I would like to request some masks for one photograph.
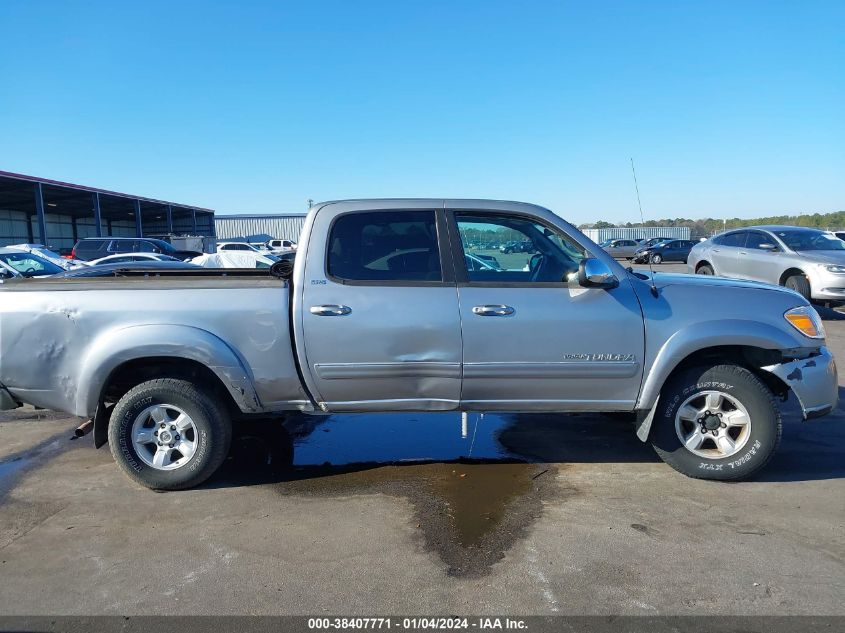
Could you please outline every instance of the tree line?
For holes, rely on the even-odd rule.
[[[758,225],[785,225],[806,227],[830,230],[837,230],[845,228],[845,210],[829,213],[822,213],[774,216],[749,219],[734,218],[724,219],[709,218],[696,220],[684,218],[649,220],[644,223],[632,223],[616,224],[601,220],[596,222],[579,225],[580,229],[593,228],[603,228],[624,227],[628,228],[649,227],[689,227],[693,238],[700,237],[706,237],[730,229]]]

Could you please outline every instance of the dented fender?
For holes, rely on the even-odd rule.
[[[818,355],[760,368],[775,375],[793,391],[801,406],[805,420],[822,416],[828,414],[838,403],[838,379],[837,370],[834,358],[826,347],[821,347]]]
[[[80,416],[90,416],[97,410],[103,387],[113,371],[126,362],[145,358],[158,357],[184,358],[198,362],[209,368],[222,382],[242,412],[256,412],[261,410],[261,405],[249,373],[235,351],[220,338],[208,331],[186,325],[140,325],[108,330],[96,338],[88,348],[76,378],[78,387],[74,413]]]

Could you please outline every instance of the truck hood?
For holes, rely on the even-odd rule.
[[[796,292],[786,288],[760,282],[721,277],[702,275],[663,273],[658,272],[653,274],[643,271],[636,271],[649,279],[654,278],[654,282],[658,289],[672,285],[679,285],[703,287],[733,287],[751,289],[767,290],[777,292],[781,292],[800,297]]]

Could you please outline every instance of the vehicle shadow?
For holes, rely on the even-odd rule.
[[[783,408],[783,429],[780,447],[767,466],[754,480],[764,482],[790,482],[820,480],[845,479],[845,387],[839,386],[839,404],[828,416],[803,422],[796,399],[792,395]]]
[[[426,417],[444,414],[418,414],[419,424],[405,423],[411,416],[399,414],[324,416],[311,416],[296,414],[282,422],[255,422],[239,426],[229,457],[223,467],[205,486],[210,488],[246,486],[330,477],[391,466],[408,466],[428,463],[477,464],[491,463],[582,464],[656,463],[660,461],[649,444],[640,442],[635,435],[632,422],[626,416],[541,414],[506,414],[487,417],[482,433],[489,435],[485,449],[477,450],[482,441],[473,437],[476,452],[465,450],[468,446],[452,439],[456,435],[426,423]],[[826,418],[803,422],[793,397],[783,405],[783,434],[780,448],[766,468],[752,479],[759,482],[787,482],[845,479],[845,409],[842,404]],[[404,448],[434,442],[443,447],[438,453],[408,453]],[[380,439],[385,424],[398,425],[396,435]],[[845,389],[840,388],[840,403],[845,403]],[[677,476],[667,465],[666,476]]]
[[[845,320],[845,313],[837,311],[836,309],[821,305],[813,305],[814,308],[822,319],[824,321],[834,321]]]

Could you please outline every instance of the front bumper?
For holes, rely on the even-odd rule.
[[[811,269],[807,272],[811,287],[811,297],[816,300],[837,301],[845,301],[845,274],[835,274],[822,269]]]
[[[838,402],[838,378],[835,360],[826,347],[821,347],[818,355],[761,368],[771,373],[781,379],[793,392],[797,398],[802,409],[805,420],[823,416],[831,412]]]

